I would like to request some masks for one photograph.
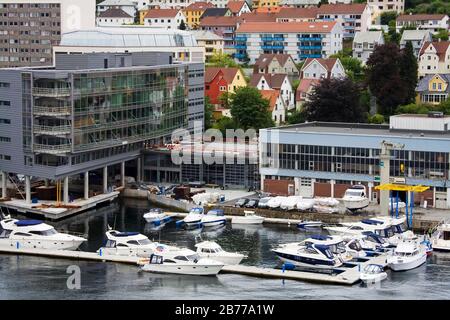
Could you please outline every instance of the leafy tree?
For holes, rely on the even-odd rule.
[[[211,104],[210,99],[207,95],[205,98],[204,107],[204,126],[205,130],[206,130],[212,127],[213,123],[213,118],[214,106]]]
[[[437,33],[433,35],[433,40],[437,41],[441,40],[444,41],[448,41],[449,39],[449,31],[445,29],[440,29]]]
[[[345,52],[344,51],[340,51],[340,52],[331,56],[333,58],[339,58],[346,72],[347,76],[356,81],[362,81],[364,76],[364,68],[360,60],[359,59],[353,58],[351,54],[349,55]]]
[[[239,67],[239,66],[234,60],[231,56],[228,55],[223,53],[217,52],[212,55],[208,64],[208,66],[221,67]]]
[[[235,122],[239,128],[246,130],[249,128],[253,128],[257,130],[263,128],[274,126],[269,109],[269,101],[263,98],[257,88],[251,87],[241,87],[236,90],[236,92],[230,96],[231,114]]]
[[[401,34],[399,33],[397,33],[396,26],[396,21],[394,20],[389,22],[389,26],[388,33],[384,35],[385,37],[386,42],[391,42],[397,44],[399,44],[401,39]]]
[[[380,16],[380,24],[383,25],[389,25],[391,21],[395,21],[397,17],[397,12],[395,11],[386,11],[388,12],[383,12]]]
[[[361,106],[360,101],[360,88],[349,78],[343,79],[322,79],[318,85],[314,87],[312,94],[309,95],[309,101],[304,104],[304,111],[306,120],[311,121],[344,122],[349,122],[356,123],[365,122],[367,117],[365,112]]]
[[[231,96],[229,92],[227,91],[220,95],[218,99],[223,108],[228,108],[226,109],[230,108],[230,96]]]
[[[387,43],[383,45],[377,46],[369,58],[367,62],[366,80],[371,93],[376,97],[379,107],[378,112],[386,116],[391,115],[397,106],[403,104],[407,101],[408,91],[403,82],[400,72],[400,61],[402,57],[401,51],[397,45],[393,43]]]
[[[224,137],[226,136],[226,130],[229,129],[237,129],[238,127],[236,123],[233,119],[229,117],[223,116],[214,123],[212,127],[213,128],[221,131]]]
[[[405,5],[406,13],[418,13],[439,14],[448,14],[450,11],[450,2],[447,0],[406,0]]]
[[[385,119],[383,115],[377,113],[377,114],[368,117],[368,122],[372,124],[381,124],[385,123]]]
[[[184,21],[185,20],[181,20],[180,24],[178,28],[180,30],[186,30],[186,25]]]
[[[400,75],[406,94],[405,98],[404,103],[413,103],[415,99],[416,95],[416,90],[418,79],[418,64],[417,59],[414,54],[414,50],[411,42],[409,40],[401,53],[401,58],[399,61]]]
[[[300,83],[300,80],[296,79],[292,81],[292,92],[294,92],[295,93]]]
[[[290,124],[305,123],[305,113],[299,110],[295,109],[295,110],[287,114],[286,121],[289,125]]]
[[[399,114],[426,114],[430,111],[431,111],[432,106],[431,105],[410,103],[412,104],[399,106],[394,113]]]

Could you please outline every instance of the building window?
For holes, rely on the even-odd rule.
[[[10,83],[4,82],[0,82],[0,88],[9,88],[10,87]]]
[[[10,124],[11,122],[11,120],[9,119],[4,119],[0,118],[0,124]]]
[[[11,142],[11,138],[9,137],[4,137],[0,136],[0,142]]]
[[[0,106],[10,106],[11,105],[10,101],[2,100],[0,100]]]

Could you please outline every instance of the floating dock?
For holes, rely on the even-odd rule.
[[[363,269],[366,264],[377,264],[386,266],[386,255],[383,254],[372,258],[356,266],[346,269],[339,274],[327,274],[312,272],[289,270],[285,270],[242,265],[234,265],[224,266],[220,273],[230,273],[265,278],[285,279],[309,282],[340,285],[352,285],[359,281],[359,268]],[[0,246],[0,253],[6,254],[29,255],[53,258],[76,260],[83,260],[101,262],[111,262],[135,265],[139,265],[143,258],[134,256],[102,255],[96,252],[91,252],[64,250],[51,250],[43,249],[21,248],[5,246]]]

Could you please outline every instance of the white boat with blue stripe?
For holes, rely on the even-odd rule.
[[[192,208],[186,217],[182,220],[181,221],[188,227],[197,227],[201,226],[201,219],[202,221],[204,211],[203,208],[199,207],[194,207],[196,208]]]
[[[170,222],[171,218],[171,217],[166,214],[162,209],[158,208],[153,208],[148,212],[143,215],[143,217],[147,223],[151,223],[157,226]]]
[[[226,224],[226,219],[224,215],[224,211],[221,209],[211,209],[204,215],[203,216],[201,220],[201,224],[205,227],[212,227]]]

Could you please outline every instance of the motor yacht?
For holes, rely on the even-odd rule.
[[[432,234],[431,239],[432,248],[437,251],[450,251],[450,224],[446,223],[442,223],[437,227],[435,232]]]
[[[348,189],[347,189],[342,199],[346,208],[351,211],[354,211],[362,209],[368,206],[369,204],[369,200],[367,196],[366,189],[367,188],[363,185],[355,185]]]
[[[384,270],[384,267],[380,265],[376,264],[369,264],[364,267],[363,271],[360,272],[360,279],[365,283],[377,283],[387,278],[387,274]]]
[[[302,221],[297,224],[297,228],[301,230],[316,230],[321,228],[323,224],[322,221],[312,221],[304,220],[306,221]]]
[[[196,208],[192,208],[188,214],[182,221],[186,226],[191,227],[197,226],[201,226],[201,219],[202,221],[204,211],[203,208],[199,207],[194,207]]]
[[[162,209],[158,208],[153,208],[148,212],[143,215],[143,217],[147,223],[152,223],[156,225],[160,225],[169,222],[172,218],[166,214]]]
[[[384,222],[390,224],[392,229],[393,235],[388,241],[393,245],[397,245],[399,241],[404,240],[413,240],[418,238],[410,229],[409,231],[406,221],[406,217],[401,217],[397,218],[391,217],[376,217],[371,219],[374,220]]]
[[[227,265],[236,265],[240,263],[246,256],[243,254],[236,252],[228,252],[223,250],[221,246],[217,243],[213,241],[203,241],[195,245],[197,254],[202,258],[206,258],[221,262]]]
[[[14,247],[18,249],[23,248],[49,249],[58,250],[76,250],[81,244],[87,240],[81,237],[56,231],[53,226],[46,224],[42,221],[38,220],[19,220],[8,217],[1,221],[0,222],[0,246]]]
[[[425,263],[427,256],[426,247],[421,245],[418,240],[401,240],[398,244],[394,250],[391,255],[388,256],[387,261],[390,268],[394,271],[404,271],[413,269],[418,267]]]
[[[234,224],[261,224],[263,223],[265,218],[257,215],[255,215],[255,212],[246,210],[245,212],[244,210],[244,216],[233,216],[231,223]]]
[[[226,219],[224,215],[224,211],[221,209],[212,209],[202,216],[201,221],[202,226],[207,227],[213,227],[226,224]]]

